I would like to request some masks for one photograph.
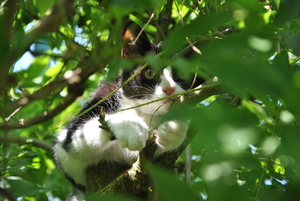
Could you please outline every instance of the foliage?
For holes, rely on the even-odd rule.
[[[131,62],[119,58],[121,45],[120,38],[125,20],[132,19],[143,27],[154,42],[163,44],[163,55],[159,58],[147,56],[143,59],[158,69],[173,64],[184,76],[196,72],[205,79],[217,75],[221,85],[228,93],[221,95],[210,94],[212,96],[191,109],[176,111],[173,115],[183,115],[191,120],[191,131],[197,134],[191,142],[191,156],[183,154],[178,158],[178,165],[191,161],[190,178],[179,168],[177,178],[155,168],[151,168],[151,174],[156,181],[162,200],[209,200],[213,201],[230,200],[294,200],[300,196],[300,161],[299,156],[300,128],[300,72],[299,68],[300,48],[300,27],[299,14],[300,2],[296,0],[237,0],[209,1],[147,0],[143,1],[131,0],[114,0],[110,1],[82,0],[41,1],[29,0],[8,1],[1,2],[0,13],[0,63],[1,67],[0,82],[0,132],[1,148],[0,197],[22,200],[66,200],[72,187],[55,166],[52,160],[51,145],[54,141],[55,134],[63,125],[71,120],[100,81],[112,78],[120,68],[130,68]],[[195,53],[187,58],[180,54],[185,47],[193,44]]]

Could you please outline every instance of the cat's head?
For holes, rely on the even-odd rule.
[[[179,93],[197,86],[203,82],[203,79],[184,79],[180,77],[176,70],[169,66],[158,72],[149,66],[144,69],[135,77],[123,87],[123,94],[128,101],[134,102],[134,104],[142,104]],[[156,55],[156,48],[150,41],[146,35],[136,23],[130,21],[125,27],[122,39],[124,43],[121,54],[122,58],[135,59],[150,53],[151,54]],[[172,102],[172,99],[168,99],[153,103],[141,108],[142,113],[153,114],[154,110],[157,115],[165,114],[168,110]],[[120,75],[122,84],[125,81],[144,65],[143,64],[139,64],[129,71],[123,70]],[[182,68],[186,68],[183,65]]]

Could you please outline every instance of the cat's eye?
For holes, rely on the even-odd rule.
[[[189,78],[188,74],[180,73],[181,74],[177,74],[178,78],[182,80],[186,80],[185,81],[189,80]]]
[[[150,80],[155,78],[156,74],[157,73],[153,70],[149,68],[145,70],[144,73],[145,78]]]

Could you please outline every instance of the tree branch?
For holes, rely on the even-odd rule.
[[[12,111],[13,111],[20,107],[23,107],[36,100],[38,100],[45,97],[53,95],[53,92],[63,88],[63,87],[67,85],[67,79],[58,79],[51,82],[39,89],[33,93],[23,98],[21,98],[17,100],[6,106],[8,108]]]
[[[134,195],[142,197],[148,196],[147,195],[149,184],[149,178],[146,169],[147,164],[152,160],[157,146],[154,135],[151,133],[151,137],[147,140],[145,148],[140,151],[138,159],[130,169],[128,166],[112,164],[102,164],[88,168],[86,172],[87,178],[87,193],[93,196],[106,195]],[[105,177],[101,176],[105,174]],[[106,179],[109,177],[109,180]]]
[[[88,57],[84,57],[79,61],[78,65],[79,67],[74,70],[69,72],[70,76],[63,75],[65,76],[54,80],[43,87],[39,89],[33,93],[27,96],[15,101],[9,105],[6,106],[8,110],[10,110],[10,118],[14,114],[20,110],[25,106],[35,101],[52,95],[63,88],[67,86],[68,88],[68,94],[54,109],[43,114],[29,119],[21,119],[16,122],[8,122],[0,124],[0,129],[6,128],[7,129],[24,128],[36,124],[40,123],[54,117],[66,108],[75,101],[78,96],[82,95],[84,88],[85,83],[89,76],[93,74],[103,68],[106,61],[104,61],[100,64],[89,61]]]
[[[33,138],[19,137],[21,136],[10,135],[0,134],[0,141],[4,142],[5,141],[9,143],[27,144],[32,144],[34,146],[44,149],[48,151],[52,151],[52,147],[53,145],[44,141],[37,139]]]
[[[6,1],[3,7],[3,11],[4,11],[3,15],[0,19],[0,25],[1,27],[5,27],[4,32],[4,34],[0,37],[3,37],[1,41],[0,40],[1,45],[0,52],[2,58],[0,58],[1,63],[4,64],[6,63],[6,59],[8,54],[7,50],[9,49],[9,42],[11,38],[12,28],[15,16],[16,8],[17,10],[16,1]],[[11,65],[0,65],[2,66],[1,70],[0,79],[0,96],[5,89],[8,83],[9,75],[9,69]]]
[[[13,195],[8,189],[0,188],[0,197],[2,197],[6,199],[4,200],[11,201],[15,201],[15,199]]]
[[[39,38],[39,36],[56,30],[59,25],[69,16],[75,11],[73,6],[74,0],[58,0],[52,8],[48,10],[47,14],[39,20],[36,23],[33,29],[23,36],[22,42],[18,41],[14,42],[9,50],[8,56],[2,67],[6,70],[3,72],[8,72],[9,69],[13,64],[30,46],[32,44]],[[0,81],[0,95],[5,88],[6,84],[8,80],[8,74],[2,73]],[[16,2],[12,1],[7,1],[10,2]],[[2,48],[5,49],[7,48]]]
[[[84,89],[81,84],[81,86],[77,85],[72,87],[76,89],[74,89],[69,93],[68,94],[53,110],[47,111],[46,111],[42,114],[29,119],[19,119],[18,121],[1,123],[0,125],[0,129],[15,129],[24,128],[43,122],[52,118],[61,112],[75,101],[77,97],[81,95],[83,93]]]

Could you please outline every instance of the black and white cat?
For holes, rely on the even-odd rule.
[[[154,128],[158,129],[156,141],[158,145],[156,155],[175,149],[180,146],[185,139],[188,128],[187,122],[177,120],[161,122],[162,117],[168,112],[174,99],[167,99],[142,106],[137,108],[114,113],[116,111],[145,103],[179,93],[191,88],[192,82],[196,87],[202,80],[200,79],[188,82],[179,78],[174,70],[170,67],[165,68],[160,72],[155,72],[151,67],[147,67],[133,79],[116,93],[98,106],[85,114],[76,119],[72,122],[58,134],[56,143],[54,147],[54,156],[58,166],[73,184],[83,190],[86,183],[85,172],[86,168],[104,161],[121,163],[130,165],[136,161],[139,152],[145,145],[148,136],[148,132]],[[156,50],[147,37],[145,33],[141,32],[141,28],[133,22],[129,22],[126,26],[123,33],[123,38],[124,46],[122,50],[121,56],[128,59],[141,57],[147,53],[156,54]],[[111,92],[119,86],[143,65],[137,65],[130,71],[123,70],[115,81],[111,82],[103,82],[96,90],[93,94],[91,99],[84,107],[81,112],[85,111]],[[112,133],[100,128],[99,127],[99,113],[100,107],[104,107],[106,114],[105,119]]]

